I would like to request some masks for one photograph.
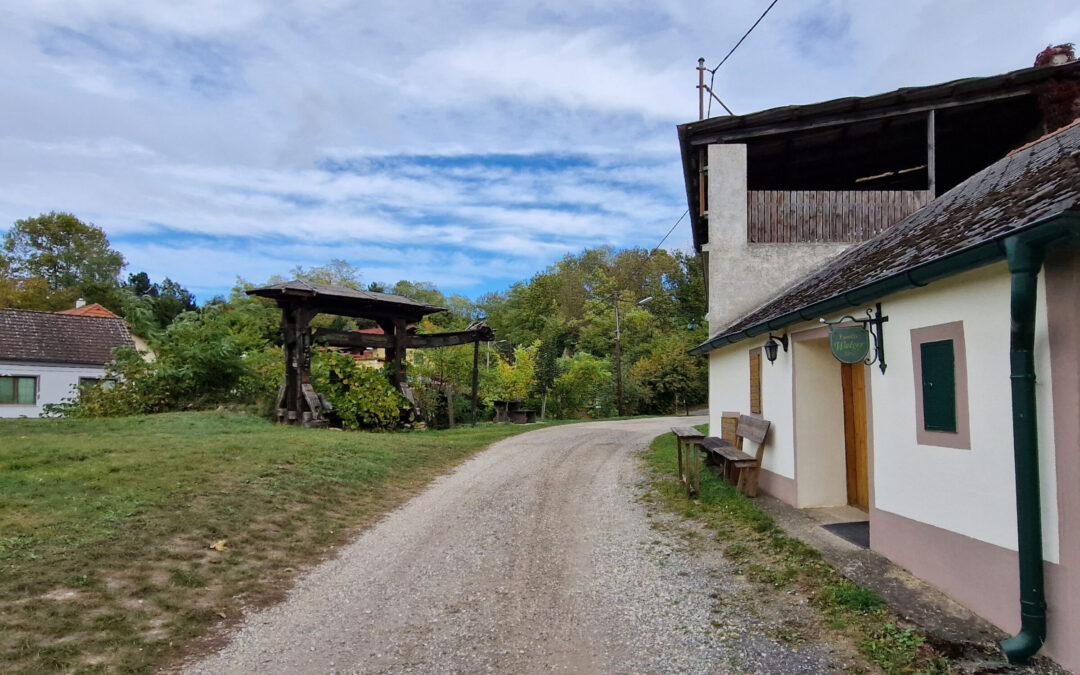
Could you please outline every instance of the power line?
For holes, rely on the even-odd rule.
[[[668,231],[658,245],[650,251],[650,255],[661,247],[666,240],[674,230],[682,221],[685,218],[689,211],[688,208],[680,217],[675,223]]]
[[[717,66],[710,70],[711,75],[709,89],[712,93],[716,71],[727,61],[743,42],[758,25],[775,5],[780,0],[773,0],[770,4],[754,23],[723,58]],[[711,104],[712,100],[710,97],[709,104],[709,115],[711,115]]]

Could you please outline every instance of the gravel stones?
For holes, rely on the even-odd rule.
[[[820,646],[795,647],[771,638],[771,626],[783,617],[756,618],[747,582],[721,572],[725,563],[691,551],[682,541],[678,530],[691,526],[659,513],[650,517],[641,501],[643,468],[637,454],[674,422],[655,418],[549,427],[501,441],[439,480],[301,579],[282,604],[250,615],[225,649],[186,668],[188,673],[712,673],[716,672],[811,673],[840,671],[839,658]]]

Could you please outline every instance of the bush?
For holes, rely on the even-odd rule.
[[[343,426],[352,429],[390,430],[397,426],[403,411],[411,410],[409,404],[379,370],[358,366],[350,356],[334,351],[319,351],[313,357],[312,371],[314,388],[328,398]]]
[[[155,341],[156,359],[147,363],[131,348],[116,349],[114,362],[108,366],[106,378],[116,383],[112,387],[92,386],[80,388],[75,398],[46,408],[46,413],[77,417],[104,417],[154,413],[185,409],[213,407],[222,404],[262,404],[266,409],[275,400],[277,388],[283,377],[283,358],[280,349],[269,344],[250,328],[251,321],[242,313],[225,306],[212,306],[180,315]]]

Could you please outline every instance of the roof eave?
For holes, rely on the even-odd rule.
[[[737,331],[726,333],[714,337],[687,351],[691,355],[700,356],[721,347],[802,322],[810,321],[853,306],[861,306],[899,291],[924,286],[932,282],[1005,259],[1004,240],[1015,236],[1056,238],[1067,236],[1080,237],[1080,211],[1066,210],[953,253],[905,270],[862,286],[849,290]]]

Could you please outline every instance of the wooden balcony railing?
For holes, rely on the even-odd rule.
[[[929,190],[909,191],[771,191],[748,191],[748,213],[747,236],[749,243],[840,242],[856,242],[870,239],[931,201],[933,195]]]

